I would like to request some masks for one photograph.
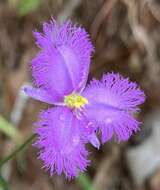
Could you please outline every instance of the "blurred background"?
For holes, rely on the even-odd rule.
[[[104,190],[160,190],[160,0],[0,0],[0,190]],[[109,142],[97,150],[90,146],[90,158],[92,162],[86,173],[75,180],[68,181],[62,176],[56,176],[50,177],[48,173],[41,169],[42,163],[36,158],[37,150],[30,145],[1,167],[1,163],[4,157],[10,153],[26,139],[31,135],[34,128],[32,123],[36,121],[39,111],[48,106],[37,101],[27,98],[20,90],[23,85],[31,82],[31,76],[29,64],[31,59],[35,56],[38,51],[33,39],[32,32],[34,28],[41,30],[42,23],[49,20],[52,16],[61,23],[68,19],[78,23],[85,27],[89,33],[94,44],[96,50],[92,60],[90,71],[89,79],[93,77],[100,78],[103,73],[111,71],[120,72],[123,76],[128,77],[132,80],[137,82],[145,92],[147,99],[140,113],[137,117],[142,122],[141,131],[135,135],[127,142],[118,144],[113,141]]]

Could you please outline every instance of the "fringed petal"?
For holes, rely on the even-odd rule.
[[[57,173],[58,175],[65,174],[67,178],[72,178],[77,176],[80,171],[84,172],[89,162],[87,158],[88,153],[85,148],[85,141],[82,136],[83,132],[82,127],[77,119],[70,110],[64,107],[59,108],[51,108],[45,111],[40,114],[40,121],[35,124],[39,127],[34,132],[39,136],[35,144],[40,149],[39,158],[43,160],[45,169],[50,171],[50,175]]]
[[[101,81],[96,80],[92,80],[91,82],[82,94],[87,99],[89,103],[86,107],[86,116],[90,122],[92,122],[98,128],[99,128],[102,133],[102,141],[103,143],[108,140],[115,134],[118,141],[126,140],[130,137],[133,132],[136,132],[139,128],[139,122],[134,119],[133,116],[134,112],[140,109],[137,107],[144,102],[145,98],[144,93],[138,87],[136,83],[131,82],[127,79],[124,78],[118,74],[110,73],[103,76]]]
[[[79,92],[85,87],[88,76],[91,54],[93,51],[93,47],[89,39],[87,32],[82,28],[72,24],[70,21],[67,22],[60,27],[53,19],[48,23],[44,23],[43,28],[43,33],[33,32],[36,39],[36,44],[41,48],[41,52],[32,62],[32,71],[35,82],[35,84],[39,87],[47,88],[48,91],[52,91],[58,93],[63,96],[73,91]]]

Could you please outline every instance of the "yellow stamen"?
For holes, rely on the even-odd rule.
[[[64,97],[64,101],[65,105],[71,108],[79,108],[83,106],[88,103],[88,100],[82,96],[78,94],[74,93],[73,93],[69,95]]]

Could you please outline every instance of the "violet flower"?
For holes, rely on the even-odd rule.
[[[86,87],[91,57],[91,55],[94,50],[93,46],[89,39],[88,35],[84,29],[72,24],[70,21],[60,26],[52,19],[49,23],[43,23],[43,33],[34,32],[37,46],[41,49],[40,53],[32,60],[32,74],[35,87],[24,87],[25,93],[35,99],[56,106],[44,111],[40,114],[39,121],[35,124],[39,127],[34,132],[39,136],[35,144],[40,150],[39,157],[44,163],[44,168],[50,171],[51,175],[55,173],[59,174],[64,173],[68,178],[72,178],[78,175],[79,171],[84,171],[89,163],[87,159],[88,152],[85,147],[86,143],[90,143],[99,149],[100,143],[95,134],[100,130],[103,144],[114,135],[118,141],[126,140],[135,132],[139,129],[139,122],[132,115],[139,110],[137,106],[143,103],[145,98],[143,93],[138,87],[136,83],[131,82],[118,74],[110,73],[104,75],[100,81],[93,79],[87,87]]]

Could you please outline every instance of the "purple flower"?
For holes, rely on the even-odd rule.
[[[43,33],[34,32],[36,43],[41,50],[37,56],[32,61],[32,74],[35,87],[24,87],[24,92],[33,98],[48,103],[57,107],[43,111],[40,115],[39,120],[36,124],[38,127],[35,132],[39,136],[35,144],[40,150],[39,157],[44,163],[44,167],[49,170],[51,175],[55,173],[59,174],[64,173],[69,178],[77,176],[80,171],[84,171],[89,163],[87,159],[88,152],[85,148],[86,143],[90,142],[94,146],[98,148],[100,144],[95,132],[100,131],[103,144],[114,135],[118,141],[126,140],[135,132],[139,129],[139,122],[132,115],[139,110],[137,106],[143,103],[145,99],[144,94],[138,87],[136,83],[131,82],[118,74],[111,73],[104,75],[100,81],[93,79],[86,88],[91,56],[94,49],[88,37],[88,35],[84,29],[68,22],[60,26],[53,20],[48,23],[44,23],[43,28]]]

